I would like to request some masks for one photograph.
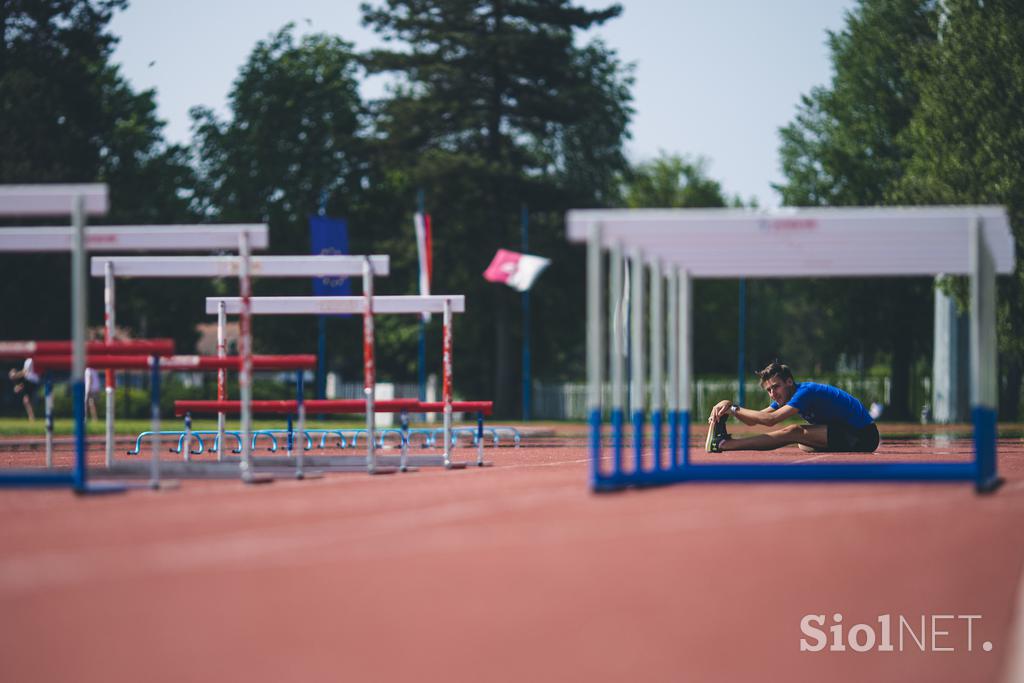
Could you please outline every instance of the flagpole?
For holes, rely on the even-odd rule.
[[[426,323],[423,316],[420,316],[419,323],[418,358],[418,397],[421,402],[426,401],[426,371],[425,329]],[[420,214],[425,214],[425,194],[422,188],[417,191],[417,207]]]
[[[326,362],[326,352],[327,347],[326,336],[326,315],[318,315],[317,354],[316,398],[320,399],[326,399],[326,375],[327,371]],[[318,212],[318,216],[326,216],[326,207],[329,194],[325,188],[321,190]],[[317,417],[321,421],[327,418],[322,414]]]
[[[326,315],[318,315],[318,339],[317,370],[316,395],[318,399],[326,399]],[[323,420],[326,416],[321,414],[318,419]]]
[[[532,389],[531,374],[530,335],[530,297],[528,289],[521,294],[523,317],[522,355],[522,406],[523,420],[528,422],[531,418]],[[523,254],[529,253],[528,243],[529,221],[528,206],[524,203],[521,207],[521,245]]]

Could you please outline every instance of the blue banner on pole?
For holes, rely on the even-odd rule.
[[[347,223],[346,219],[331,218],[326,216],[314,215],[309,218],[311,238],[311,254],[316,255],[340,255],[349,254],[349,245],[347,231]],[[313,296],[346,296],[351,295],[351,284],[348,278],[313,278]]]

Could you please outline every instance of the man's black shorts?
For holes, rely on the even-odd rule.
[[[858,429],[842,423],[828,424],[828,451],[839,452],[874,452],[878,447],[880,438],[877,426],[873,423]]]

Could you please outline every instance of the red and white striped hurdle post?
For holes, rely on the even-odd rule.
[[[376,470],[375,421],[374,407],[375,395],[375,341],[373,299],[373,269],[369,257],[364,257],[363,266],[363,296],[364,300],[363,319],[364,384],[364,392],[366,404],[366,427],[368,440],[367,459],[367,468],[369,473],[373,474]]]
[[[105,463],[108,468],[112,465],[113,459],[114,435],[114,408],[116,385],[116,378],[113,370],[109,369],[105,371]],[[106,263],[104,269],[105,284],[104,291],[104,339],[109,345],[114,339],[116,328],[114,291],[112,286],[113,278],[113,269],[110,263]]]
[[[251,409],[252,393],[251,295],[250,252],[248,236],[243,233],[239,238],[239,278],[241,305],[240,320],[240,353],[242,360],[239,376],[240,397],[242,405],[240,432],[242,439],[242,456],[240,465],[242,472],[242,479],[247,483],[255,483],[251,450],[252,413]]]
[[[444,448],[443,453],[445,467],[449,469],[453,467],[451,459],[452,402],[452,382],[453,378],[452,347],[452,309],[450,299],[445,299],[443,311],[443,337],[442,398],[444,406],[443,423]]]
[[[222,301],[218,308],[217,355],[221,358],[226,357],[226,311]],[[223,461],[226,415],[220,411],[217,415],[217,453],[218,461]],[[218,370],[217,379],[217,393],[218,401],[227,401],[227,370],[223,368]]]

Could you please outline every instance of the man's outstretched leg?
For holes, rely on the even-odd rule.
[[[755,436],[744,438],[735,438],[728,435],[722,427],[719,428],[711,446],[712,452],[720,452],[742,450],[773,450],[790,445],[795,444],[816,450],[828,450],[828,425],[805,425],[790,425],[778,430]]]

